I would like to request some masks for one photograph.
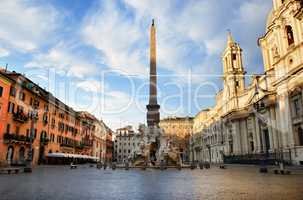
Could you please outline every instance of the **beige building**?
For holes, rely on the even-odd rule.
[[[191,117],[170,117],[160,120],[159,126],[164,130],[165,135],[170,136],[176,136],[182,138],[184,138],[189,137],[192,132],[193,122],[193,118]]]
[[[94,122],[95,130],[93,137],[94,137],[93,144],[93,156],[98,158],[99,161],[104,162],[106,161],[106,141],[107,131],[106,126],[102,120],[97,120],[97,118]]]
[[[213,107],[202,111],[194,117],[193,131],[194,135],[191,139],[191,160],[208,161],[218,163],[223,161],[230,162],[253,163],[265,157],[272,162],[280,158],[293,164],[303,164],[303,45],[302,3],[297,0],[273,0],[273,10],[268,14],[267,24],[264,36],[258,39],[258,43],[262,51],[264,62],[264,74],[253,76],[250,85],[245,88],[245,71],[242,60],[242,49],[233,39],[229,32],[226,47],[222,55],[224,88],[216,96],[216,102]]]
[[[132,126],[125,126],[127,127],[120,128],[116,130],[116,134],[114,142],[114,160],[118,162],[118,163],[122,163],[128,161],[139,147],[141,138],[141,135],[133,130]]]
[[[168,137],[172,145],[176,147],[180,150],[181,156],[183,161],[189,161],[190,154],[190,150],[189,145],[190,137],[192,134],[193,130],[193,118],[191,117],[168,117],[168,118],[161,119],[159,124],[160,128],[162,128],[164,133],[166,137]]]

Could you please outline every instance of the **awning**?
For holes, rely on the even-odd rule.
[[[58,158],[77,158],[86,159],[97,160],[100,158],[91,156],[78,154],[61,153],[49,153],[48,152],[47,157]]]

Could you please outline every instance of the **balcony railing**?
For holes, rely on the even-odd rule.
[[[7,143],[14,141],[24,142],[29,143],[30,141],[30,137],[23,135],[16,134],[10,133],[6,133],[5,135],[4,133],[4,138],[3,138],[5,142],[9,142]]]
[[[86,146],[83,144],[74,144],[76,145],[72,144],[68,144],[62,143],[61,142],[60,147],[65,147],[74,148],[74,147],[78,149],[82,149]]]
[[[29,117],[22,112],[15,112],[17,113],[13,113],[13,120],[23,123],[27,122],[29,118]]]
[[[73,148],[75,146],[72,144],[68,144],[62,143],[61,142],[60,147],[66,147]]]

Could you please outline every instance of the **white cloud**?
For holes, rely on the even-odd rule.
[[[142,41],[142,34],[139,29],[138,24],[127,17],[124,13],[119,10],[114,1],[105,1],[102,7],[98,8],[86,18],[82,28],[82,34],[84,42],[92,46],[101,51],[104,55],[105,64],[111,69],[121,71],[122,74],[133,74],[140,75],[147,74],[146,66],[142,60],[146,60],[145,55],[145,51],[137,47]]]
[[[7,50],[3,48],[0,48],[0,57],[6,57],[10,55],[10,52]]]
[[[15,50],[20,51],[32,51],[38,48],[43,44],[47,43],[48,37],[51,32],[56,28],[58,21],[58,14],[56,10],[52,7],[47,4],[37,5],[27,0],[0,0],[0,8],[0,42],[5,44]]]
[[[218,55],[222,53],[224,48],[225,48],[226,41],[226,37],[222,37],[222,35],[218,36],[218,37],[205,41],[205,43],[207,50],[207,54],[210,55]],[[220,59],[219,57],[218,59]]]
[[[76,83],[76,87],[80,88],[85,91],[89,92],[100,93],[103,89],[104,86],[103,85],[100,81],[92,80],[82,80],[84,81],[80,81]]]
[[[264,30],[264,24],[268,10],[271,6],[271,2],[259,0],[251,0],[247,1],[233,0],[230,1],[222,0],[215,1],[211,0],[200,1],[192,0],[185,1],[187,2],[168,0],[164,1],[134,0],[123,0],[121,5],[121,1],[102,1],[88,13],[81,28],[82,37],[85,43],[99,50],[103,61],[110,69],[121,70],[120,74],[140,74],[147,78],[149,53],[149,25],[152,18],[156,18],[157,36],[157,47],[158,67],[170,72],[171,78],[178,82],[184,82],[188,77],[189,70],[195,73],[192,79],[192,83],[201,83],[208,80],[215,81],[216,84],[221,85],[218,77],[222,71],[221,56],[226,44],[227,29],[231,29],[234,34],[236,41],[240,41],[244,51],[249,54],[259,51],[256,44],[257,36],[261,29]],[[122,116],[128,116],[124,121],[142,121],[137,115],[143,116],[146,112],[141,109],[130,108],[132,112],[128,115],[128,111],[115,115],[108,115],[106,116],[117,123]],[[116,105],[122,105],[128,102],[130,97],[114,92],[112,95],[107,97],[107,107],[114,109]],[[251,65],[261,57],[255,56],[254,59],[248,59],[247,64]],[[254,13],[258,9],[258,16]],[[184,110],[179,112],[184,114]]]
[[[265,33],[265,23],[270,10],[272,7],[272,1],[254,0],[244,2],[240,7],[237,13],[239,17],[233,21],[231,25],[237,32],[239,38],[234,38],[237,40],[241,40],[240,44],[244,51],[244,59],[246,66],[245,66],[248,73],[261,73],[263,70],[263,61],[261,55],[261,51],[257,45],[257,39]]]
[[[69,49],[69,47],[62,43],[57,45],[51,49],[46,53],[42,53],[35,55],[33,60],[25,65],[25,67],[32,68],[52,68],[56,69],[56,72],[70,76],[79,77],[77,78],[82,78],[86,76],[95,74],[97,71],[97,66],[94,64],[89,62],[82,56],[72,52],[72,49]]]
[[[89,45],[96,52],[98,61],[113,70],[118,70],[120,74],[137,75],[148,79],[149,53],[149,26],[152,18],[156,18],[157,34],[157,47],[158,65],[164,72],[169,71],[175,81],[184,81],[187,77],[189,71],[207,76],[194,76],[192,81],[199,84],[213,74],[220,75],[222,68],[220,55],[226,45],[226,31],[229,27],[236,37],[248,58],[246,64],[256,63],[256,55],[259,50],[256,44],[256,34],[265,30],[264,24],[268,10],[272,4],[268,1],[258,0],[243,1],[239,0],[205,0],[201,1],[191,0],[185,2],[172,0],[160,1],[141,0],[101,1],[88,11],[84,19],[80,22],[78,31],[74,35],[72,40],[77,40],[77,47]],[[78,51],[74,51],[73,46],[65,44],[54,45],[45,52],[40,52],[39,48],[50,43],[51,37],[61,21],[57,11],[51,6],[47,4],[36,5],[28,0],[2,0],[0,4],[1,8],[7,8],[0,10],[0,42],[12,52],[10,48],[26,52],[30,51],[33,57],[32,61],[27,63],[26,67],[54,68],[65,75],[74,76],[82,79],[77,81],[75,86],[87,92],[97,93],[104,88],[103,84],[89,78],[101,70],[95,62],[96,58],[92,59],[82,54]],[[126,93],[114,90],[104,94],[104,101],[94,107],[90,112],[98,112],[104,118],[108,119],[117,125],[121,120],[133,124],[144,121],[145,110],[138,109],[134,103],[128,104],[134,98]],[[103,116],[102,112],[115,110],[126,106],[129,109],[117,114],[107,114]],[[254,13],[258,9],[258,14]]]

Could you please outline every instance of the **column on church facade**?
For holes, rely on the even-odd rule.
[[[269,52],[268,48],[262,48],[264,59],[264,64],[266,69],[269,69],[271,65],[270,60]]]
[[[278,142],[279,149],[282,149],[284,145],[283,142],[284,141],[282,136],[283,136],[281,129],[282,131],[282,124],[280,114],[280,108],[279,103],[276,107],[275,111],[276,125],[277,131],[276,129]]]
[[[248,121],[249,132],[251,132],[253,137],[254,149],[254,151],[252,152],[249,150],[250,153],[256,153],[257,151],[257,135],[255,127],[254,117],[252,116],[249,117],[247,123]]]
[[[246,118],[242,120],[241,121],[241,128],[242,132],[241,136],[242,152],[240,153],[244,154],[248,154],[249,150],[248,137],[247,119]]]
[[[241,154],[241,137],[240,122],[241,121],[237,120],[232,123],[233,129],[233,134],[234,138],[233,136],[234,146],[234,153],[237,155]]]
[[[287,121],[286,125],[287,131],[288,145],[290,147],[294,147],[295,145],[294,133],[292,124],[291,109],[290,99],[288,95],[285,96],[286,113],[285,118],[286,116],[286,123]]]
[[[272,152],[274,151],[274,142],[273,135],[274,135],[273,131],[274,131],[272,126],[271,123],[272,123],[271,112],[272,107],[271,106],[267,109],[266,113],[267,125],[266,125],[268,129],[269,138],[270,148],[269,146],[269,151]]]
[[[282,47],[282,52],[281,52],[283,56],[287,51],[288,46],[287,41],[287,34],[285,30],[285,28],[284,30],[286,24],[285,25],[285,21],[281,21],[280,26],[280,27],[284,27],[284,28],[281,28],[277,31],[279,36],[278,41],[280,43],[280,47]]]
[[[297,28],[298,33],[299,41],[302,41],[303,39],[303,31],[301,25],[299,25],[303,22],[295,20],[296,21],[295,24]]]
[[[279,148],[278,141],[278,136],[276,119],[275,114],[275,106],[274,106],[270,108],[270,117],[271,127],[273,138],[273,150],[277,150]]]
[[[299,25],[297,24],[302,22],[296,22],[298,21],[297,19],[293,17],[292,19],[291,17],[291,25],[293,29],[293,31],[294,33],[298,33],[299,34],[294,34],[294,37],[295,42],[298,41],[302,41],[300,40],[299,27],[301,26],[297,26]]]
[[[292,146],[294,146],[294,141],[292,128],[291,123],[290,111],[290,107],[288,95],[284,93],[285,94],[279,95],[279,109],[280,125],[280,129],[282,136],[283,149],[284,148],[286,149]]]
[[[228,138],[229,130],[227,125],[225,124],[227,123],[224,123],[222,131],[223,131],[224,145],[225,145],[224,152],[225,155],[229,155],[229,147],[228,143],[229,139]]]
[[[254,119],[253,117],[255,124],[256,140],[257,144],[256,145],[256,153],[260,153],[262,149],[261,144],[262,146],[261,141],[261,139],[260,126],[258,118],[255,116],[254,115]]]

